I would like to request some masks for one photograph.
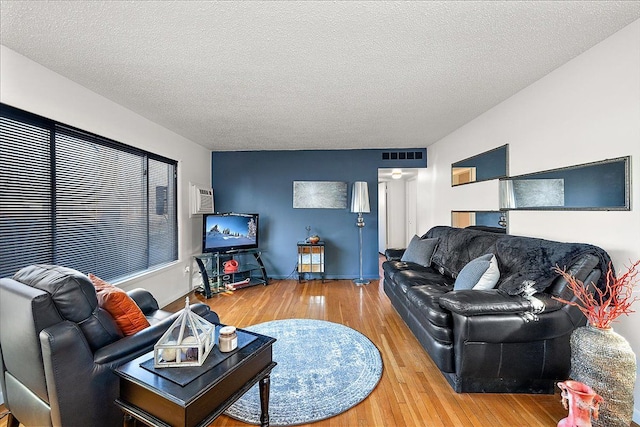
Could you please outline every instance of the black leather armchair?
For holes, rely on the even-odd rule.
[[[128,293],[142,310],[151,326],[133,335],[124,337],[108,312],[98,306],[95,288],[87,276],[72,269],[57,266],[35,265],[21,270],[11,278],[0,278],[0,383],[6,406],[11,412],[7,423],[8,427],[17,427],[19,422],[25,426],[122,426],[124,414],[113,404],[119,393],[119,379],[113,372],[114,368],[152,350],[153,346],[178,316],[159,309],[157,302],[149,292],[137,289]],[[218,317],[206,304],[191,304],[191,310],[212,322],[220,322]]]

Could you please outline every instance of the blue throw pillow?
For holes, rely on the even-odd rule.
[[[492,289],[498,282],[500,275],[495,255],[491,254],[486,254],[471,261],[465,265],[458,275],[454,284],[453,290],[474,289]]]
[[[422,239],[416,235],[414,235],[403,255],[400,261],[407,262],[412,262],[428,268],[431,263],[431,258],[438,242],[438,238]]]

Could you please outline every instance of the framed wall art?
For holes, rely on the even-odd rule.
[[[293,208],[306,209],[346,209],[347,205],[347,183],[339,181],[293,181]]]

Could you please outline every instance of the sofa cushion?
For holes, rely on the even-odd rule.
[[[406,295],[409,302],[416,308],[415,313],[419,312],[423,316],[431,323],[440,327],[448,328],[452,327],[451,313],[442,307],[439,302],[440,298],[445,296],[451,291],[450,287],[434,285],[423,285],[411,287],[408,291]],[[448,339],[441,336],[437,338],[442,341],[450,340],[450,335]]]
[[[425,267],[421,265],[415,263],[409,262],[405,262],[398,260],[392,260],[383,262],[382,267],[385,274],[389,276],[389,278],[393,279],[397,273],[405,271],[426,272],[432,272],[437,274],[437,272],[429,267]]]
[[[430,285],[450,291],[453,287],[453,279],[449,278],[438,273],[437,271],[430,268],[422,268],[419,270],[415,269],[398,271],[394,276],[393,282],[401,289],[403,293],[406,293],[408,289],[415,286]]]
[[[131,297],[125,291],[106,282],[93,274],[89,273],[89,277],[91,281],[96,288],[98,304],[105,310],[109,312],[124,335],[127,336],[132,335],[150,326],[149,322],[142,311]]]
[[[500,277],[500,273],[495,255],[491,254],[486,254],[471,261],[461,270],[456,279],[454,286],[454,290],[471,289],[492,289],[496,284]]]
[[[429,267],[431,263],[431,257],[438,243],[438,239],[422,239],[416,235],[414,235],[401,258],[401,261],[416,263],[425,267]]]

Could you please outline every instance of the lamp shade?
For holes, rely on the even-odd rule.
[[[352,190],[351,208],[351,212],[356,213],[370,213],[370,208],[368,190],[368,186],[367,182],[359,181],[358,182],[354,182]]]

